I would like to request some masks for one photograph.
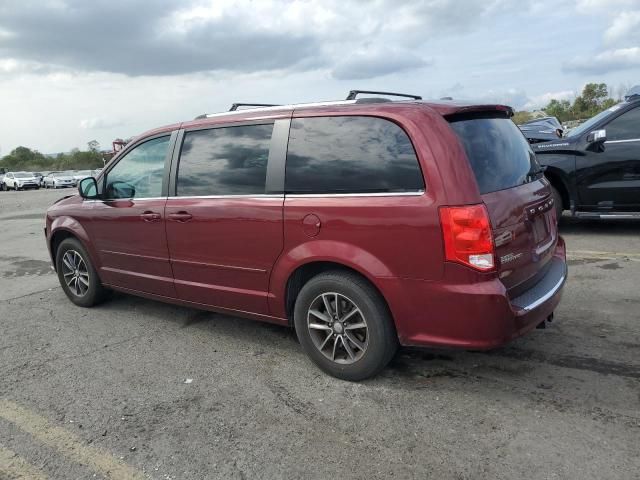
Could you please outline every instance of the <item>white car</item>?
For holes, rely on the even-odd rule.
[[[94,176],[94,172],[91,170],[83,170],[79,171],[75,171],[73,175],[73,178],[76,185],[80,181],[85,178]]]
[[[30,188],[38,189],[40,188],[38,179],[32,173],[26,172],[7,172],[3,180],[3,184],[2,188],[5,190],[9,190],[12,189],[17,191],[18,190]]]
[[[75,182],[72,175],[71,175],[66,172],[50,172],[44,179],[43,184],[44,188],[54,188],[54,189],[66,187],[75,187]]]

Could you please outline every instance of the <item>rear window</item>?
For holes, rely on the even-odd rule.
[[[451,126],[461,141],[474,173],[480,190],[482,194],[506,189],[518,186],[530,181],[532,171],[537,172],[539,168],[535,159],[535,155],[526,139],[514,123],[509,119],[503,117],[499,118],[466,118],[450,120]]]
[[[337,116],[292,119],[286,165],[286,190],[290,193],[338,194],[343,193],[410,192],[424,189],[424,181],[412,143],[403,129],[394,123],[380,118],[356,116]]]

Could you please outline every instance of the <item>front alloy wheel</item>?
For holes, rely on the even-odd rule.
[[[56,269],[61,286],[68,298],[75,304],[82,307],[90,307],[103,301],[108,295],[108,291],[102,286],[96,270],[92,264],[90,258],[82,244],[75,238],[67,238],[61,242],[56,251]]]
[[[74,250],[67,250],[64,254],[62,260],[62,271],[64,279],[70,291],[76,296],[81,297],[87,293],[90,283],[90,276],[86,265],[81,255]]]

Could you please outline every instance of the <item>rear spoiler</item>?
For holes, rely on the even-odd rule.
[[[512,118],[514,114],[512,107],[504,105],[470,105],[457,108],[450,112],[443,113],[443,116],[449,121],[453,121],[468,118],[493,118],[497,117]]]
[[[510,119],[514,114],[514,111],[512,107],[504,104],[498,104],[476,103],[460,101],[446,101],[429,102],[430,106],[443,116],[446,117],[463,115],[484,114],[493,114],[500,113]]]

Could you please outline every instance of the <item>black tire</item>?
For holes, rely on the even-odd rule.
[[[69,299],[75,304],[79,306],[88,308],[98,304],[105,300],[108,295],[108,290],[102,286],[101,282],[88,254],[82,244],[76,238],[67,238],[61,242],[56,251],[56,268],[59,281],[63,290]],[[66,252],[78,254],[84,263],[89,285],[87,289],[79,295],[73,287],[73,282],[71,288],[65,280],[65,270],[69,270],[63,264]],[[78,281],[76,278],[76,285]]]
[[[374,376],[382,370],[393,357],[398,347],[397,335],[392,318],[386,304],[380,295],[369,282],[357,274],[338,270],[322,273],[308,281],[301,290],[296,300],[294,310],[294,322],[297,335],[301,345],[312,361],[328,374],[347,381],[360,381]],[[361,312],[350,318],[360,318],[352,321],[366,324],[365,335],[360,330],[358,339],[364,345],[365,349],[354,349],[355,344],[342,339],[337,348],[344,350],[344,359],[333,360],[325,355],[316,344],[322,341],[312,337],[308,318],[317,318],[308,312],[323,294],[338,294],[341,302],[347,301]],[[347,323],[337,322],[342,325],[339,331],[343,331],[344,335],[335,332],[332,321],[332,327],[321,333],[313,328],[314,335],[326,335],[324,342],[337,342],[336,337],[347,338]],[[359,355],[355,360],[348,358],[345,342],[349,343],[351,350]],[[329,348],[337,358],[335,348]],[[353,335],[353,330],[349,330],[349,334]],[[344,319],[348,314],[342,314]]]
[[[553,186],[551,186],[552,195],[554,200],[555,210],[556,208],[556,214],[558,222],[559,222],[562,216],[563,210],[564,212],[562,197],[558,190]]]

